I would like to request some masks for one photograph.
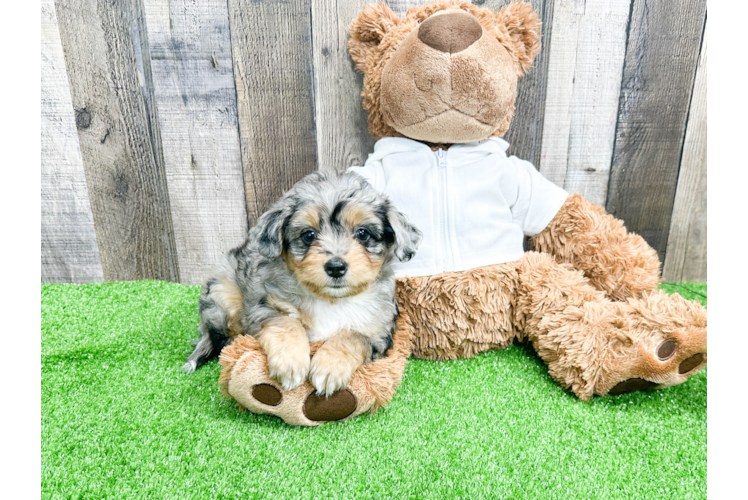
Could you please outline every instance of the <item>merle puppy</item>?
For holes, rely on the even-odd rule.
[[[304,178],[259,218],[244,244],[228,253],[217,272],[203,287],[199,305],[201,336],[183,368],[188,374],[215,356],[237,335],[248,334],[257,338],[267,356],[269,372],[287,391],[297,387],[308,378],[319,394],[328,395],[346,387],[354,371],[367,361],[384,356],[392,344],[392,336],[398,312],[395,296],[395,280],[391,267],[394,257],[406,262],[413,256],[421,240],[421,233],[377,191],[355,173],[336,174],[314,173]],[[309,343],[325,341],[310,361]]]

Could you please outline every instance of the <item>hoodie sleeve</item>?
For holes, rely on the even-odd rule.
[[[542,176],[530,162],[513,157],[508,158],[516,165],[517,185],[517,197],[515,202],[511,207],[513,221],[520,226],[526,236],[533,236],[541,232],[555,216],[568,197],[567,192]]]

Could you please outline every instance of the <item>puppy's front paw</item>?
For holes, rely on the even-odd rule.
[[[353,373],[361,364],[350,357],[333,349],[326,349],[324,344],[314,356],[311,361],[311,369],[309,375],[310,382],[314,387],[319,395],[328,396],[347,387],[351,379]]]
[[[309,343],[301,342],[296,345],[286,345],[282,348],[275,349],[271,348],[267,354],[269,376],[280,383],[285,390],[291,390],[302,384],[306,379],[310,370],[310,356]]]

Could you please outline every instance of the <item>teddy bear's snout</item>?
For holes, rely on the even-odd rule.
[[[460,52],[468,48],[482,36],[483,30],[477,19],[472,14],[462,11],[431,16],[419,26],[418,37],[423,43],[438,51],[453,54]]]

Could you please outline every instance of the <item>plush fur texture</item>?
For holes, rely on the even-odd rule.
[[[638,235],[627,233],[623,223],[577,195],[570,196],[550,224],[531,240],[533,250],[515,262],[432,276],[397,279],[397,296],[401,311],[409,317],[414,356],[429,359],[449,359],[468,357],[489,349],[502,349],[518,339],[532,342],[556,382],[586,401],[594,395],[616,394],[649,387],[664,387],[682,382],[706,366],[706,311],[700,304],[658,292],[660,263],[655,251]],[[423,141],[433,148],[504,135],[511,122],[518,78],[528,71],[540,47],[540,23],[529,2],[510,3],[497,12],[458,1],[438,1],[409,9],[402,21],[383,4],[368,5],[351,24],[349,50],[358,70],[364,74],[363,104],[369,115],[369,130],[375,137],[400,136]]]
[[[558,263],[569,263],[576,269],[581,270],[595,287],[605,291],[610,298],[620,300],[655,290],[659,284],[660,262],[656,253],[644,240],[641,236],[627,232],[621,221],[606,213],[602,208],[585,200],[577,193],[570,196],[561,210],[544,231],[531,239],[532,250],[552,254]]]
[[[471,357],[486,350],[505,348],[516,340],[531,341],[556,381],[586,401],[594,395],[607,395],[617,384],[633,379],[649,380],[656,389],[681,383],[706,365],[706,312],[699,304],[655,291],[621,302],[610,300],[604,292],[593,287],[583,274],[569,265],[556,263],[551,255],[528,251],[519,261],[460,272],[444,273],[435,276],[398,279],[397,297],[402,309],[412,318],[413,355],[420,358],[441,360]],[[674,340],[675,354],[665,361],[659,359],[656,352],[667,339]],[[699,353],[704,355],[687,373],[680,373],[681,364]]]
[[[411,348],[407,315],[400,314],[392,346],[385,356],[365,364],[355,371],[345,391],[337,392],[321,404],[328,404],[321,411],[314,388],[308,381],[288,392],[270,376],[266,356],[258,341],[250,336],[240,336],[220,353],[219,362],[222,367],[219,383],[225,397],[234,399],[239,407],[256,413],[278,416],[290,425],[315,426],[325,421],[350,419],[367,411],[375,412],[388,404],[401,381]],[[310,357],[314,356],[322,346],[322,341],[310,345]],[[312,415],[310,410],[313,403],[317,403],[315,409],[316,415]],[[264,396],[260,390],[272,397]],[[256,398],[255,394],[268,402]]]
[[[349,50],[358,70],[364,74],[364,107],[368,112],[370,132],[376,137],[401,136],[436,144],[467,142],[503,135],[509,127],[514,110],[517,88],[517,78],[528,70],[539,50],[540,22],[529,4],[509,4],[496,13],[465,2],[440,1],[409,9],[402,21],[384,4],[367,5],[350,26]],[[466,18],[472,19],[482,34],[465,48],[464,26]],[[440,16],[449,16],[451,21],[441,23],[438,33],[419,37],[419,32]],[[454,36],[456,40],[444,41],[443,46],[431,41],[434,46],[462,48],[454,53],[430,46],[423,41]]]

